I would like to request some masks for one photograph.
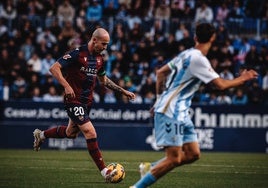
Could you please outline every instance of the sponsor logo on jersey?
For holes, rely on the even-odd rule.
[[[93,68],[87,67],[82,66],[80,69],[80,71],[81,71],[89,76],[95,76],[97,73],[97,69]]]

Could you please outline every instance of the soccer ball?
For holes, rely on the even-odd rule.
[[[111,163],[106,167],[111,170],[117,169],[117,171],[115,175],[113,177],[110,182],[113,183],[118,183],[122,181],[125,177],[125,172],[124,168],[121,164],[117,163]]]

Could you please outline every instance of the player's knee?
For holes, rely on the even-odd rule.
[[[196,152],[198,153],[193,153],[192,157],[193,161],[199,160],[201,156],[200,153],[201,152]]]
[[[187,156],[188,160],[189,163],[199,160],[201,156],[200,153],[201,152],[193,152],[195,153],[191,153]]]
[[[82,131],[85,137],[88,138],[96,138],[97,136],[96,132],[94,131],[89,130],[91,129],[85,129]]]
[[[74,133],[66,133],[67,138],[73,139],[77,138],[78,134]]]
[[[171,159],[173,167],[176,167],[181,165],[182,164],[182,160],[181,157],[177,156],[179,157],[177,157],[172,158],[172,161]]]

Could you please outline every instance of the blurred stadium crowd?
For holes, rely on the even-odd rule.
[[[138,99],[130,102],[152,104],[155,99],[155,70],[186,48],[194,46],[193,36],[195,24],[199,22],[211,22],[217,27],[217,41],[213,46],[208,55],[213,67],[223,78],[230,79],[235,78],[244,68],[253,68],[260,73],[259,79],[238,88],[222,92],[216,92],[213,86],[200,87],[193,101],[197,104],[268,104],[268,3],[264,0],[209,0],[205,1],[197,0],[87,0],[7,0],[0,2],[0,49],[1,53],[0,66],[0,100],[8,101],[12,100],[45,101],[49,102],[62,101],[63,89],[51,76],[48,69],[60,56],[88,41],[93,30],[98,27],[104,27],[110,32],[111,40],[108,50],[103,54],[106,64],[107,75],[115,82],[127,89],[136,93]],[[113,103],[118,102],[128,103],[126,99],[110,90],[97,86],[94,98],[95,102]],[[256,33],[249,33],[251,29],[257,27],[244,20],[259,20],[259,38],[256,40]]]

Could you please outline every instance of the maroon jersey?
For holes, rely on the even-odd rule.
[[[97,80],[97,76],[103,76],[106,74],[104,68],[104,64],[102,56],[100,55],[91,54],[88,50],[87,45],[83,45],[60,58],[58,60],[62,67],[65,74],[66,74],[65,78],[70,85],[74,91],[76,97],[71,99],[69,98],[65,98],[64,101],[66,103],[84,104],[90,106],[93,100],[93,91],[95,87]]]

